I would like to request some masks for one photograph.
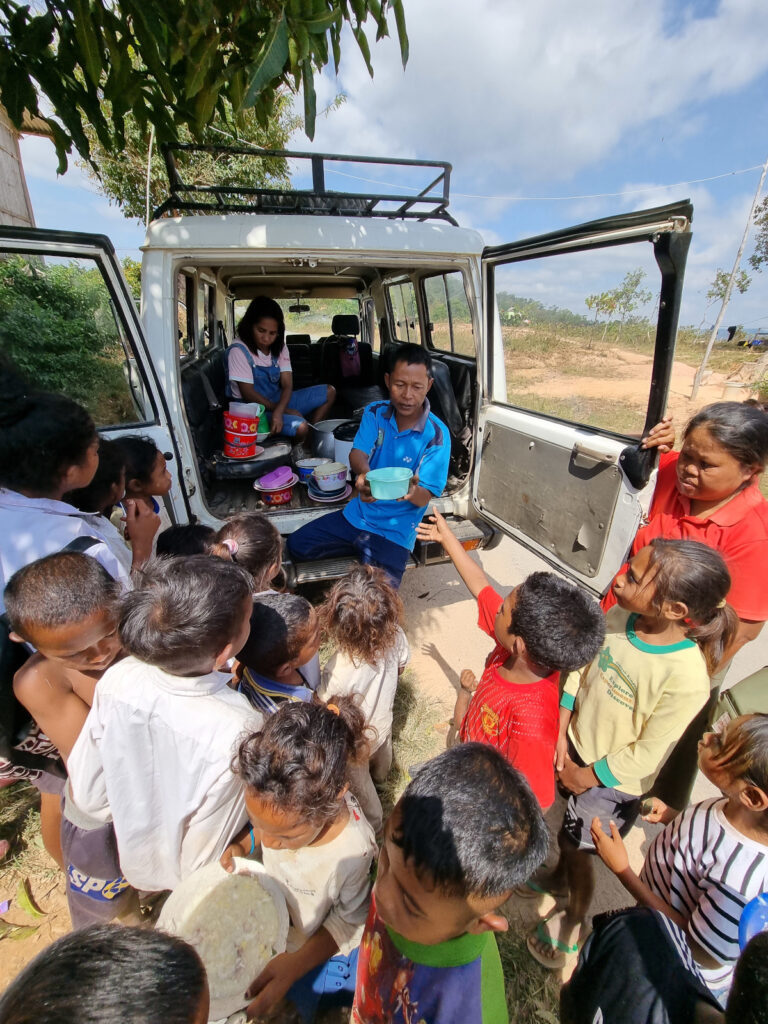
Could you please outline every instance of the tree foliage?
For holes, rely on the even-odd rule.
[[[619,337],[625,323],[631,320],[636,311],[652,299],[652,292],[640,287],[646,275],[641,267],[627,272],[620,285],[615,288],[602,293],[590,295],[585,298],[586,307],[594,311],[596,321],[599,314],[606,316],[606,324],[603,334],[604,338],[608,325],[615,315],[619,319]]]
[[[41,0],[33,7],[18,0],[0,0],[0,99],[15,127],[22,129],[26,115],[42,119],[52,134],[62,174],[73,145],[84,159],[94,160],[86,127],[89,123],[104,150],[118,155],[126,145],[126,116],[131,114],[142,132],[154,125],[158,142],[175,141],[182,125],[199,141],[216,113],[225,120],[230,112],[238,119],[249,108],[262,128],[268,125],[280,90],[303,91],[305,132],[313,138],[317,106],[313,75],[332,62],[338,71],[343,27],[348,24],[372,76],[371,51],[366,28],[370,18],[378,40],[389,34],[388,15],[393,13],[403,62],[407,61],[408,45],[402,0],[118,0]]]
[[[761,271],[768,262],[768,197],[765,197],[755,210],[754,221],[757,228],[755,239],[755,249],[749,260],[750,264],[754,270]]]
[[[141,128],[133,115],[125,116],[125,147],[115,155],[103,147],[94,129],[89,124],[84,127],[91,149],[91,159],[99,167],[96,174],[91,163],[78,161],[94,180],[100,192],[121,208],[126,216],[146,220],[146,180],[150,138],[149,131]],[[253,187],[278,184],[288,187],[290,183],[286,161],[278,158],[263,159],[227,154],[197,153],[178,153],[176,162],[182,177],[189,184],[225,185],[230,184]],[[252,109],[244,112],[237,127],[230,105],[226,102],[227,120],[215,114],[211,125],[205,128],[199,141],[205,144],[230,144],[238,142],[269,149],[284,149],[292,132],[299,128],[302,120],[294,112],[290,95],[284,93],[276,95],[273,116],[265,128],[259,124]],[[149,181],[150,213],[168,196],[168,178],[164,160],[158,146],[153,146]],[[178,133],[178,142],[192,142],[192,135],[188,128],[181,126]]]
[[[721,302],[725,300],[726,295],[730,278],[730,273],[718,268],[706,296],[711,301],[717,300]],[[742,268],[736,275],[734,281],[734,286],[742,295],[746,292],[751,282],[751,278]]]

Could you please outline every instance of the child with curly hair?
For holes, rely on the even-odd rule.
[[[334,643],[336,651],[325,665],[318,694],[323,698],[329,693],[358,694],[367,725],[375,731],[375,738],[371,740],[370,771],[354,772],[351,783],[368,819],[378,833],[383,821],[380,801],[371,780],[384,782],[392,764],[392,738],[393,704],[399,678],[407,664],[410,652],[408,642],[399,622],[402,615],[402,601],[384,571],[369,565],[358,565],[334,585],[320,611],[321,627],[326,637]]]

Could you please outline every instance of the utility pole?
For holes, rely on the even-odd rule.
[[[725,315],[748,236],[756,208],[758,204],[765,179],[768,172],[768,158],[763,166],[761,175],[748,216],[741,241],[730,276],[720,310],[712,330],[702,361],[694,379],[691,395],[691,400],[695,399],[716,339],[717,334]]]

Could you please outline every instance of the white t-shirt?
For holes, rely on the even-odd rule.
[[[730,988],[735,963],[739,955],[738,931],[741,914],[748,902],[768,888],[768,847],[741,834],[728,821],[723,812],[728,799],[719,797],[691,806],[656,836],[647,853],[641,878],[652,890],[688,920],[688,930],[692,939],[723,966],[715,968],[698,967],[708,987],[722,1000],[722,993]]]
[[[231,389],[233,396],[237,399],[242,397],[236,382],[241,381],[252,384],[254,383],[252,366],[241,346],[243,342],[229,346],[227,350],[228,370]],[[277,359],[277,365],[281,372],[292,372],[292,367],[288,348],[285,343]],[[272,357],[270,353],[266,355],[259,351],[255,353],[250,349],[252,358],[256,365],[268,368],[272,366]]]
[[[292,926],[289,931],[287,948],[290,953],[299,948],[323,925],[337,943],[341,953],[347,955],[359,944],[368,911],[370,890],[370,866],[377,851],[373,831],[353,797],[347,793],[344,797],[350,818],[343,831],[329,843],[292,850],[262,848],[262,862],[267,871],[281,887],[287,903]]]
[[[129,656],[107,670],[96,687],[93,705],[67,762],[72,796],[79,809],[100,821],[113,819],[123,874],[135,888],[153,891],[174,888],[195,869],[218,859],[235,833],[246,823],[242,781],[231,772],[230,763],[241,735],[262,728],[263,718],[242,695],[228,687],[229,675],[215,671],[199,677],[177,677]]]
[[[111,576],[130,589],[131,553],[119,534],[105,518],[97,513],[85,513],[62,501],[42,498],[32,498],[7,489],[0,489],[0,611],[4,611],[2,593],[10,577],[18,570],[42,557],[61,551],[72,541],[80,537],[93,537],[102,542],[88,549],[87,554],[99,561]]]
[[[372,754],[391,736],[394,699],[400,672],[406,667],[410,653],[407,639],[402,629],[398,626],[395,644],[384,658],[374,666],[364,662],[356,664],[345,654],[337,652],[331,657],[324,668],[318,694],[325,701],[332,695],[345,696],[355,693],[362,695],[361,707],[366,717],[366,724],[376,729],[377,735],[370,741]]]

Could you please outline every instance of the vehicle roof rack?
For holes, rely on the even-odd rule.
[[[428,161],[263,149],[247,145],[204,145],[189,143],[166,143],[161,146],[169,178],[169,195],[153,213],[155,219],[169,213],[199,212],[222,213],[304,214],[330,216],[374,217],[391,219],[442,220],[457,226],[456,220],[448,213],[451,164],[440,161]],[[208,153],[221,158],[250,156],[262,160],[283,159],[293,164],[310,162],[312,189],[292,189],[288,186],[200,185],[186,183],[177,162],[177,153]],[[326,189],[326,173],[334,173],[328,162],[362,165],[382,165],[392,168],[422,168],[438,174],[419,190],[419,186],[391,185],[391,192],[349,192]],[[360,181],[371,181],[361,176]]]

